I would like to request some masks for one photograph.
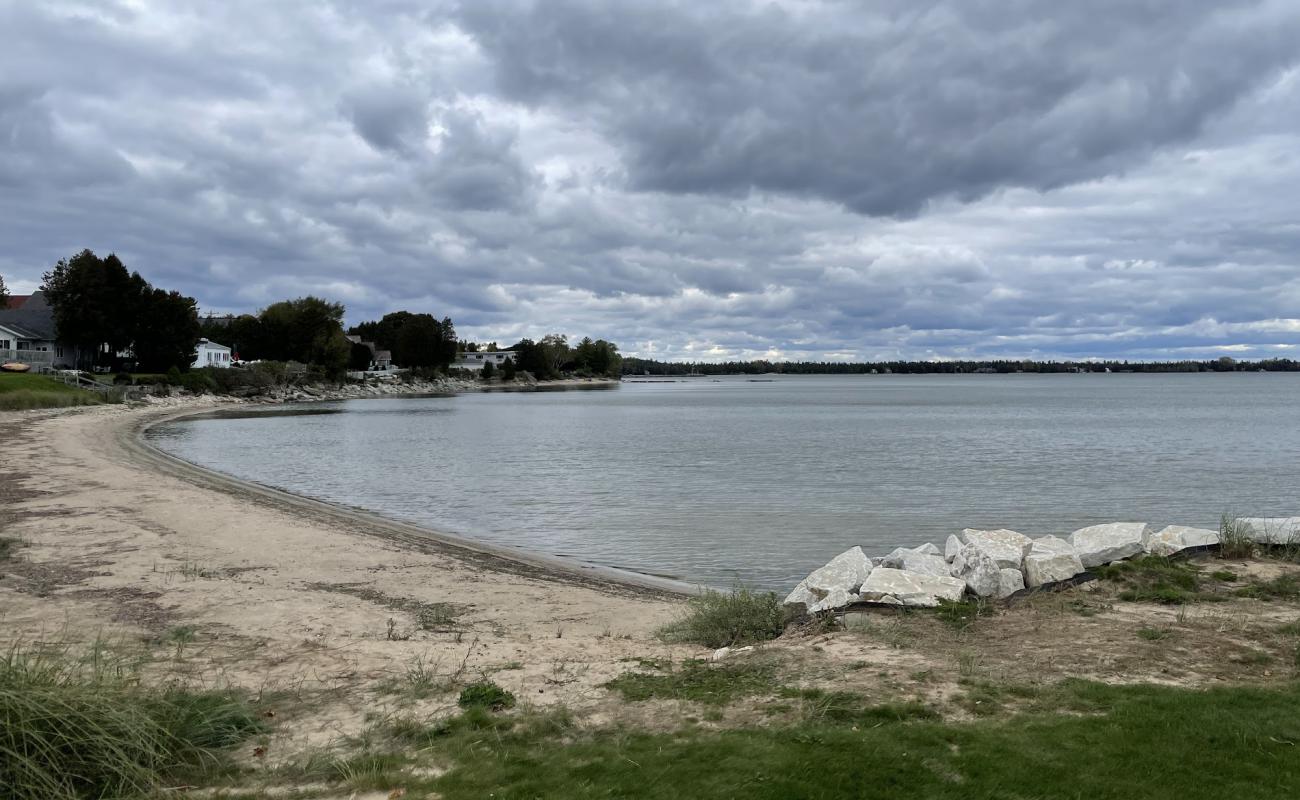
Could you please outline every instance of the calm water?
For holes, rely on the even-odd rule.
[[[1031,535],[1064,532],[1102,521],[1130,520],[1215,526],[1222,511],[1264,515],[1300,514],[1300,375],[1246,373],[1191,375],[918,376],[777,377],[773,382],[702,378],[679,383],[625,384],[609,390],[474,394],[443,398],[385,399],[312,404],[176,423],[151,434],[155,444],[180,457],[239,477],[488,541],[717,586],[738,581],[783,590],[831,556],[857,543],[873,554],[943,538],[963,527],[1009,527]]]

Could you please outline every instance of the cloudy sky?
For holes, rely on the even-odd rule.
[[[463,0],[276,0],[0,0],[0,272],[15,293],[33,290],[51,263],[84,247],[117,253],[154,283],[195,295],[205,310],[242,311],[311,292],[345,302],[352,323],[400,308],[452,316],[464,337],[507,341],[554,331],[613,339],[627,353],[673,359],[777,358],[858,360],[984,356],[1170,358],[1300,356],[1300,5],[1293,0],[1001,0]]]

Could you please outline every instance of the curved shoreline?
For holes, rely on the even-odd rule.
[[[489,544],[454,534],[389,518],[371,511],[312,498],[231,476],[174,456],[148,443],[144,437],[148,430],[156,426],[230,407],[226,405],[209,405],[148,415],[121,429],[117,442],[125,452],[141,465],[181,479],[205,489],[219,491],[293,513],[355,528],[363,533],[421,551],[447,555],[489,570],[580,585],[598,590],[679,599],[700,593],[699,587],[673,579],[577,561],[558,556]]]

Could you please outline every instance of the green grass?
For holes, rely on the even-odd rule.
[[[746,798],[752,800],[795,798],[1033,798],[1082,797],[1110,800],[1129,798],[1208,800],[1238,796],[1261,800],[1295,797],[1300,781],[1300,689],[1219,688],[1197,691],[1155,686],[1116,687],[1084,682],[1068,682],[1048,692],[1061,707],[1081,712],[1032,711],[1008,718],[951,724],[907,715],[861,726],[813,722],[799,726],[718,731],[690,729],[668,733],[563,730],[446,728],[432,740],[453,766],[444,776],[402,783],[412,792],[431,791],[448,800],[494,796],[498,798]],[[1181,764],[1180,769],[1152,769],[1152,764]]]
[[[1149,641],[1157,641],[1165,639],[1171,635],[1171,631],[1166,628],[1143,627],[1137,630],[1137,636],[1141,639]]]
[[[458,699],[458,705],[462,708],[483,708],[493,712],[512,708],[516,705],[515,695],[490,681],[481,681],[466,686],[461,692]]]
[[[1100,579],[1116,583],[1122,587],[1119,598],[1126,601],[1152,602],[1170,605],[1227,600],[1228,595],[1212,591],[1213,587],[1199,566],[1188,561],[1174,560],[1156,556],[1143,556],[1130,560],[1096,567],[1092,570]]]
[[[1224,513],[1221,518],[1220,531],[1220,556],[1227,559],[1249,558],[1254,554],[1256,546],[1252,537],[1247,529],[1237,523],[1234,514]]]
[[[1288,574],[1279,576],[1267,581],[1257,582],[1235,591],[1236,596],[1265,600],[1293,600],[1300,599],[1300,580],[1294,575]]]
[[[988,601],[982,598],[976,598],[957,602],[940,599],[940,606],[933,612],[938,619],[957,630],[965,630],[975,623],[980,618],[993,615],[994,609]]]
[[[885,723],[938,719],[939,715],[937,711],[921,703],[909,702],[874,704],[861,694],[847,691],[829,691],[816,687],[799,689],[783,688],[779,693],[781,697],[801,700],[801,719],[806,723],[869,727]]]
[[[684,617],[660,629],[659,634],[665,641],[696,644],[713,648],[747,645],[776,638],[783,632],[786,616],[777,596],[772,592],[760,593],[741,588],[726,593],[707,591],[691,600],[689,610]]]
[[[0,795],[8,800],[54,800],[89,797],[132,797],[152,793],[164,784],[217,773],[226,763],[224,751],[263,729],[261,719],[250,705],[235,692],[189,690],[182,687],[141,687],[129,665],[97,648],[87,659],[74,659],[65,651],[13,648],[0,662]]]
[[[776,669],[774,663],[749,661],[729,664],[711,664],[697,660],[686,660],[678,667],[670,667],[659,673],[627,672],[602,686],[620,692],[625,700],[636,702],[654,699],[690,700],[708,705],[726,705],[742,697],[776,693],[781,687],[776,678]]]
[[[25,373],[0,373],[0,411],[69,407],[101,404],[101,400],[96,394],[64,384],[44,375]]]

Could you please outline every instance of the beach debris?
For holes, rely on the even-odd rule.
[[[991,597],[997,595],[1001,584],[999,563],[982,548],[974,544],[966,544],[958,552],[951,565],[951,576],[962,580],[971,593],[978,597]]]
[[[1178,525],[1170,525],[1158,531],[1149,533],[1144,542],[1145,553],[1160,556],[1169,556],[1188,548],[1220,545],[1220,538],[1217,531]]]
[[[1128,558],[1144,552],[1143,544],[1148,527],[1146,523],[1121,522],[1090,526],[1078,530],[1070,535],[1069,541],[1084,567],[1093,567]]]
[[[1276,518],[1238,518],[1234,520],[1235,526],[1258,544],[1281,545],[1300,543],[1300,517]]]
[[[1024,575],[1019,569],[1003,568],[999,570],[999,587],[996,597],[999,599],[1007,598],[1013,594],[1026,588],[1025,583]]]
[[[962,531],[959,537],[964,544],[977,547],[996,561],[999,567],[1019,569],[1032,544],[1032,539],[1010,529],[983,530],[967,528]]]
[[[713,662],[721,661],[730,656],[755,650],[753,645],[736,648],[730,647],[723,647],[716,650],[711,654],[709,660]]]
[[[918,607],[937,607],[941,599],[953,601],[960,600],[966,588],[966,583],[962,580],[951,577],[924,575],[893,568],[880,567],[873,570],[861,587],[859,596],[863,601],[894,603]]]

